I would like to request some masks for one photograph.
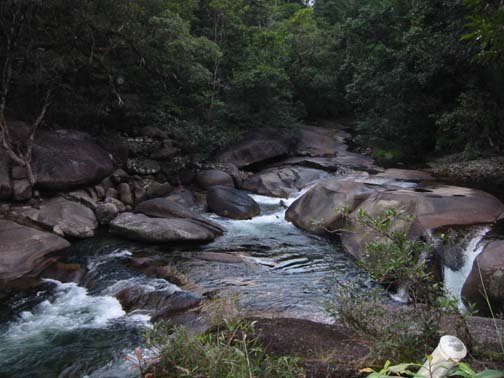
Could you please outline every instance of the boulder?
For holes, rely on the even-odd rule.
[[[263,130],[256,132],[250,133],[237,143],[231,145],[216,154],[212,160],[216,162],[225,163],[231,163],[235,165],[239,168],[246,167],[255,164],[280,158],[289,154],[290,148],[292,141],[285,137],[283,137],[272,131]]]
[[[150,158],[154,160],[163,160],[161,161],[173,159],[172,158],[180,151],[177,147],[170,146],[165,146],[159,150],[154,152],[150,155]]]
[[[95,195],[89,194],[89,191],[79,190],[78,191],[74,191],[67,194],[65,197],[72,201],[74,201],[78,202],[91,209],[96,209],[97,203],[96,204],[97,200],[96,193]]]
[[[125,311],[130,312],[134,310],[141,310],[150,314],[153,321],[159,320],[181,312],[183,312],[200,305],[203,298],[193,293],[169,287],[163,290],[150,291],[141,287],[130,287],[120,291],[115,295],[121,304]]]
[[[105,225],[109,224],[112,220],[116,218],[119,213],[117,206],[113,203],[109,202],[110,203],[103,203],[98,205],[95,211],[97,219],[100,225]]]
[[[352,231],[342,233],[343,247],[356,258],[361,258],[363,250],[368,242],[377,240],[378,235],[368,229],[364,229],[355,222],[355,215],[358,210],[363,210],[373,217],[380,215],[387,209],[394,208],[411,216],[410,221],[400,220],[391,228],[405,232],[410,239],[416,239],[427,231],[447,227],[494,223],[504,210],[504,206],[498,199],[487,193],[477,190],[466,188],[440,185],[440,186],[426,187],[419,191],[405,189],[380,191],[372,195],[362,203],[350,217]]]
[[[161,218],[178,218],[189,219],[210,229],[220,236],[225,230],[219,225],[204,218],[193,211],[172,200],[164,198],[157,198],[155,199],[145,201],[136,206],[134,212],[137,213],[141,213],[150,217]]]
[[[71,245],[66,240],[54,234],[40,231],[20,225],[14,222],[0,219],[0,280],[13,280],[28,275],[37,274],[47,266],[52,260],[46,257],[53,252],[61,251]]]
[[[165,183],[153,182],[147,187],[145,197],[148,198],[155,198],[162,197],[167,195],[173,191],[173,186],[169,183]]]
[[[304,126],[301,131],[301,136],[298,144],[296,147],[296,153],[299,155],[305,155],[315,157],[335,156],[338,151],[346,150],[347,148],[346,144],[340,139],[335,137],[334,130],[311,126]]]
[[[33,192],[32,187],[28,179],[22,179],[18,180],[13,180],[13,191],[14,199],[17,201],[26,201],[32,198]]]
[[[196,205],[196,200],[194,194],[188,189],[182,186],[178,186],[167,196],[165,198],[173,201],[176,202],[185,207],[192,207]]]
[[[76,202],[70,201],[62,197],[59,197],[43,202],[37,208],[29,207],[18,208],[13,210],[13,216],[19,219],[23,219],[33,222],[41,227],[49,229],[62,236],[73,238],[86,238],[93,237],[98,224],[94,212],[85,206]]]
[[[33,149],[33,168],[36,178],[36,187],[54,191],[65,190],[81,186],[90,186],[98,183],[112,172],[113,168],[112,162],[108,154],[85,133],[67,130],[55,130],[38,132]]]
[[[492,314],[489,309],[484,294],[486,289],[486,292],[494,314],[504,314],[504,240],[497,240],[488,243],[474,261],[472,269],[462,289],[462,295],[463,301],[467,304],[475,304],[479,315],[489,316]],[[481,280],[483,281],[485,289],[483,288]]]
[[[168,138],[169,136],[167,132],[166,131],[154,126],[146,126],[142,128],[140,132],[141,136],[150,138],[163,140]]]
[[[282,168],[271,168],[256,174],[246,179],[242,185],[243,189],[262,195],[287,198],[292,194],[305,187],[310,183],[319,179],[326,173],[315,169],[300,167],[284,167]]]
[[[213,186],[223,186],[234,187],[234,182],[232,177],[227,173],[220,170],[214,169],[204,170],[197,173],[196,177],[196,181],[199,186],[203,189],[207,189]]]
[[[221,216],[234,219],[250,219],[260,213],[260,207],[251,197],[244,192],[236,189],[222,186],[217,186],[209,188],[207,195],[208,210],[213,212]]]
[[[202,225],[187,219],[173,218],[169,219],[163,218],[154,218],[148,217],[142,214],[127,213],[121,214],[110,223],[110,229],[112,233],[134,240],[155,243],[184,242],[208,242],[213,240],[217,235],[213,231]]]
[[[119,185],[118,190],[119,198],[121,202],[127,205],[133,205],[134,203],[133,196],[130,185],[128,183],[124,182],[120,184]]]
[[[9,173],[9,160],[5,152],[0,149],[0,200],[8,200],[11,198],[13,191],[11,179]]]
[[[122,169],[116,169],[110,177],[114,185],[119,185],[119,184],[127,181],[129,177],[128,173]]]
[[[346,209],[353,212],[360,204],[372,194],[375,190],[365,184],[348,181],[344,181],[340,179],[326,180],[317,184],[305,194],[296,200],[288,209],[286,213],[285,218],[301,229],[318,234],[326,234],[331,231],[336,230],[344,226],[344,218],[342,210]]]

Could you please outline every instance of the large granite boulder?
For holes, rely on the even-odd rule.
[[[227,173],[220,170],[214,169],[207,170],[203,170],[197,173],[196,177],[196,181],[199,186],[203,189],[207,189],[213,186],[223,186],[234,187],[234,182],[232,177]]]
[[[0,147],[0,200],[7,200],[11,198],[13,191],[12,184],[9,172],[10,168],[9,160],[7,155]]]
[[[40,231],[20,225],[14,222],[0,219],[0,280],[13,280],[28,275],[36,275],[45,268],[48,264],[54,261],[48,258],[49,254],[62,250],[70,246],[66,240],[54,234]]]
[[[98,224],[95,214],[91,209],[79,203],[61,197],[58,197],[45,201],[36,207],[29,207],[27,206],[13,209],[11,216],[23,222],[32,222],[41,227],[46,228],[59,235],[71,238],[86,238],[93,237]]]
[[[157,198],[155,199],[145,201],[136,206],[134,212],[137,213],[141,213],[150,217],[159,218],[178,218],[189,219],[196,223],[208,228],[213,231],[218,235],[220,235],[225,231],[221,226],[214,222],[209,221],[195,212],[172,200],[164,198]]]
[[[467,304],[475,304],[479,314],[489,316],[491,313],[484,295],[485,291],[486,292],[494,314],[504,314],[504,240],[496,240],[487,244],[476,258],[471,271],[462,289],[462,295],[463,301]],[[482,282],[485,284],[483,289]]]
[[[263,195],[276,197],[287,198],[292,194],[305,187],[309,184],[321,178],[326,172],[310,168],[298,167],[284,167],[282,168],[272,168],[258,173],[245,180],[242,186],[246,190]]]
[[[416,239],[428,230],[435,230],[443,227],[454,226],[463,226],[494,223],[504,211],[504,206],[498,199],[487,193],[477,190],[452,186],[425,187],[418,191],[405,189],[395,190],[382,190],[372,195],[367,199],[350,215],[351,231],[342,233],[342,242],[347,251],[357,258],[361,258],[367,243],[377,240],[379,236],[374,232],[359,225],[355,220],[355,215],[359,209],[367,212],[371,217],[375,217],[383,213],[387,209],[394,208],[410,216],[408,220],[403,217],[398,218],[397,223],[392,225],[392,229],[404,231],[410,239]]]
[[[345,219],[343,209],[347,209],[350,212],[354,210],[375,191],[372,187],[360,183],[338,179],[332,179],[323,181],[317,184],[305,194],[294,202],[288,209],[286,213],[285,218],[301,229],[318,234],[325,234],[343,227]]]
[[[33,149],[33,168],[36,178],[36,187],[43,189],[57,191],[83,186],[90,186],[98,183],[104,178],[112,173],[113,165],[109,155],[85,133],[67,130],[56,130],[52,131],[45,131],[38,133]]]
[[[342,138],[338,138],[334,130],[325,128],[310,126],[304,126],[301,130],[301,137],[297,146],[296,147],[296,154],[315,157],[335,156],[338,151],[343,151],[347,149],[347,147]]]
[[[220,186],[209,188],[207,195],[208,210],[221,216],[234,219],[250,219],[259,214],[260,214],[260,206],[251,197],[244,192],[236,189]]]
[[[214,240],[217,235],[214,231],[189,219],[171,218],[172,219],[160,218],[152,218],[142,214],[126,213],[122,213],[110,223],[110,232],[129,239],[145,242],[158,243],[181,242],[208,242]]]
[[[225,163],[231,163],[235,165],[239,168],[246,167],[254,164],[268,161],[280,158],[288,155],[290,151],[290,147],[293,143],[289,138],[283,137],[272,131],[263,130],[256,132],[250,133],[237,143],[231,145],[216,154],[212,160],[216,162]]]

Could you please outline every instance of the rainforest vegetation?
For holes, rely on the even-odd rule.
[[[376,155],[385,154],[397,159],[416,158],[433,153],[463,152],[467,159],[482,153],[498,153],[504,145],[504,74],[503,70],[504,32],[501,27],[504,16],[504,8],[499,0],[318,0],[312,4],[291,0],[102,0],[74,0],[71,7],[65,0],[5,0],[0,5],[0,61],[2,72],[1,119],[34,121],[46,104],[50,104],[44,122],[93,132],[128,129],[139,125],[157,125],[167,129],[188,151],[209,152],[252,128],[265,127],[293,130],[301,120],[355,116],[358,142],[373,149]]]

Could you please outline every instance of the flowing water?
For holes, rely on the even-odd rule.
[[[285,208],[295,199],[283,200],[261,196],[253,196],[261,207],[261,215],[249,221],[235,221],[208,214],[207,216],[225,227],[228,231],[213,243],[203,246],[148,246],[106,238],[95,238],[74,244],[65,255],[65,261],[80,263],[88,268],[88,277],[83,286],[47,280],[39,291],[26,295],[20,294],[10,299],[0,312],[0,377],[34,378],[43,377],[121,377],[136,376],[134,366],[125,362],[124,357],[142,343],[142,332],[152,325],[147,315],[127,315],[113,295],[124,288],[140,286],[149,291],[178,291],[178,287],[162,279],[149,278],[140,273],[127,268],[123,263],[132,255],[162,255],[172,260],[174,265],[193,282],[201,293],[215,290],[238,294],[241,309],[257,314],[299,317],[322,321],[331,321],[324,310],[325,302],[333,301],[337,283],[357,282],[357,287],[366,290],[373,285],[369,277],[358,269],[336,242],[306,234],[284,220]],[[227,263],[203,260],[197,257],[209,251],[230,253],[241,257],[242,263]]]

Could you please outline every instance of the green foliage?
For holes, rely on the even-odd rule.
[[[156,323],[154,327],[146,336],[147,344],[159,351],[159,361],[153,369],[156,377],[234,377],[239,378],[262,377],[292,378],[302,376],[303,371],[298,365],[298,359],[291,357],[271,357],[266,354],[263,346],[257,337],[253,322],[237,321],[226,321],[219,326],[200,335],[192,334],[182,327],[175,328],[166,323]]]

